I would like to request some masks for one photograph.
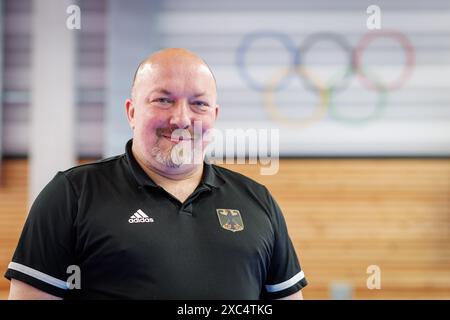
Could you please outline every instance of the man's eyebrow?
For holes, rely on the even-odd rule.
[[[155,93],[159,93],[167,95],[171,95],[173,94],[169,91],[165,89],[161,88],[156,88],[150,92],[150,94]],[[193,97],[198,97],[206,95],[206,92],[201,92],[194,94]]]
[[[161,88],[157,88],[153,90],[149,93],[161,93],[167,95],[171,95],[171,92],[165,89]]]

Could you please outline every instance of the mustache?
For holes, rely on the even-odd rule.
[[[181,137],[194,139],[202,137],[201,136],[201,134],[199,134],[195,135],[193,129],[170,128],[169,128],[157,128],[156,131],[156,135],[159,137],[163,136],[170,137]]]

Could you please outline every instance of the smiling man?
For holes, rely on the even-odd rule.
[[[182,202],[192,193],[199,184],[203,170],[203,162],[193,157],[198,154],[202,155],[209,139],[203,136],[214,126],[218,113],[217,97],[215,80],[208,66],[199,58],[186,50],[178,49],[169,49],[155,54],[141,64],[136,73],[132,91],[132,97],[126,101],[126,109],[130,125],[133,130],[132,152],[136,160],[150,178],[172,194]],[[194,123],[200,128],[200,135],[194,132]]]
[[[237,173],[202,162],[209,139],[206,137],[215,124],[219,112],[215,79],[210,69],[204,61],[190,51],[172,48],[156,52],[140,64],[135,75],[130,99],[125,102],[126,115],[134,136],[126,145],[124,154],[94,163],[80,166],[58,173],[39,195],[31,209],[16,250],[5,276],[11,280],[10,299],[280,299],[302,299],[301,290],[307,283],[288,234],[282,213],[276,202],[265,187]],[[79,283],[74,286],[68,279],[68,270],[79,270]]]

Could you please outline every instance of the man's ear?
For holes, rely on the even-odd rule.
[[[215,108],[215,120],[217,120],[219,113],[220,106],[217,104]]]
[[[131,128],[132,129],[134,129],[135,125],[135,120],[134,116],[135,108],[132,99],[127,99],[125,103],[125,107],[128,121]]]

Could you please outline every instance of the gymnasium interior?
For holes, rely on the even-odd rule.
[[[292,241],[309,284],[302,292],[305,299],[331,300],[414,299],[450,299],[450,41],[450,3],[444,0],[414,1],[373,1],[289,0],[270,1],[134,0],[70,0],[0,0],[0,155],[0,270],[3,275],[10,263],[30,207],[39,192],[56,173],[74,166],[123,153],[125,144],[132,134],[127,122],[124,106],[137,65],[152,52],[169,47],[181,47],[194,51],[208,63],[216,78],[220,111],[216,126],[222,133],[240,129],[261,139],[269,137],[270,152],[260,152],[257,142],[218,152],[219,165],[241,173],[266,186],[282,209]],[[0,276],[0,299],[8,299],[9,281]],[[225,156],[233,161],[219,161]]]

